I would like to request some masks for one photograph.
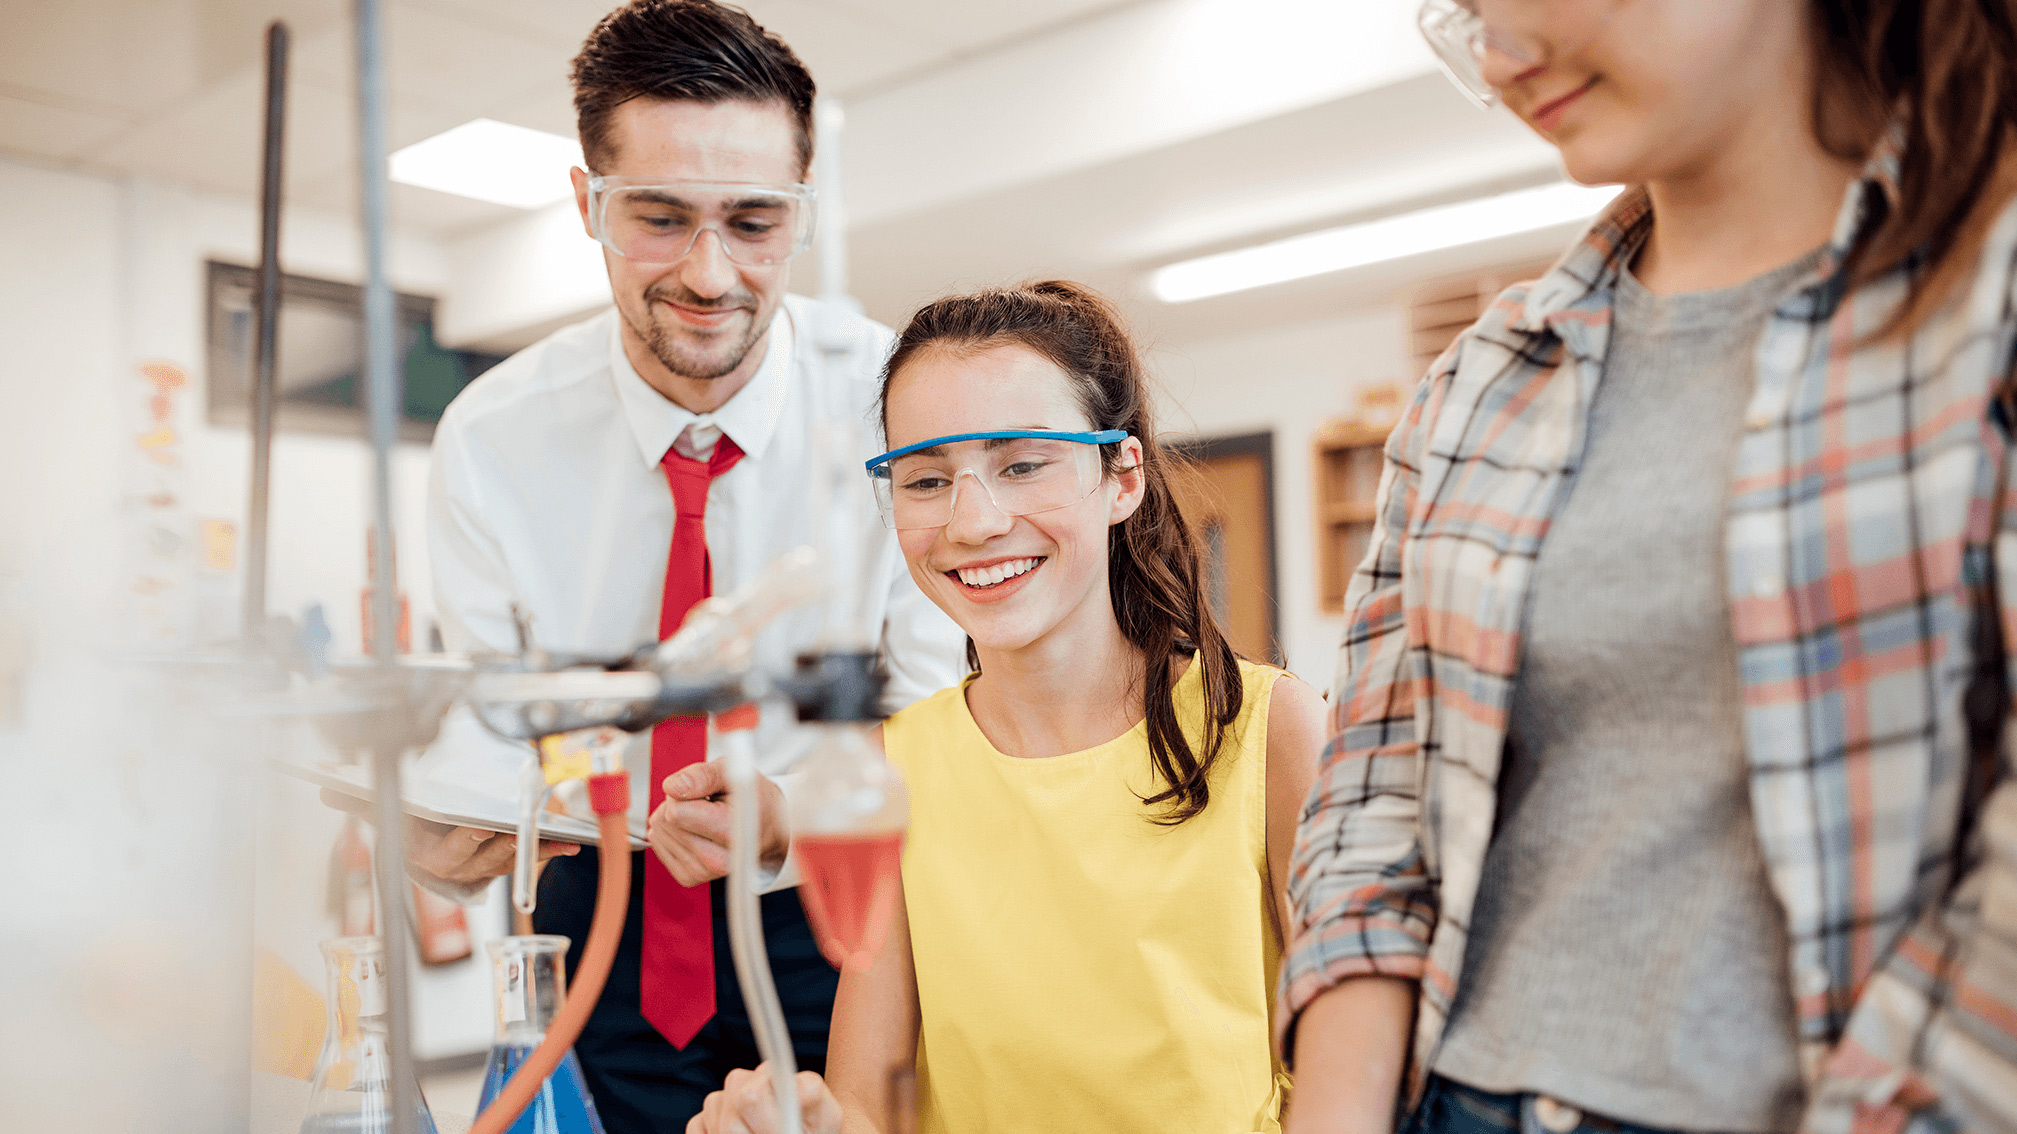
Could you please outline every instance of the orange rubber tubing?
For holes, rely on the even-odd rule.
[[[516,1122],[578,1037],[599,998],[616,954],[627,913],[630,883],[627,775],[618,771],[600,779],[590,794],[597,804],[601,845],[598,895],[580,966],[543,1040],[514,1073],[496,1099],[472,1123],[469,1134],[503,1134]],[[603,811],[604,800],[613,809]]]

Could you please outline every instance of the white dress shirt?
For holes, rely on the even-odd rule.
[[[812,430],[823,411],[860,414],[864,445],[879,433],[869,420],[892,332],[858,314],[789,294],[772,322],[763,363],[746,386],[712,414],[694,414],[660,395],[636,373],[623,351],[614,309],[551,335],[480,376],[449,405],[435,435],[427,531],[438,611],[450,650],[514,651],[513,604],[529,616],[534,641],[543,648],[618,656],[656,638],[675,508],[660,460],[674,444],[689,457],[710,453],[720,435],[731,437],[746,456],[709,486],[705,528],[715,594],[726,594],[757,575],[778,555],[812,541]],[[870,507],[859,519],[860,536],[879,549],[866,624],[878,627],[890,678],[885,707],[893,711],[959,680],[965,637],[910,580],[895,540]],[[529,746],[499,740],[458,709],[417,771],[513,799]],[[761,633],[753,655],[757,667],[784,671],[819,633],[822,614],[815,604],[786,612]],[[798,756],[789,706],[766,705],[758,731],[759,767],[790,796],[789,764]],[[650,761],[649,735],[639,734],[626,752],[632,779],[631,830],[644,833]],[[796,873],[789,864],[773,884],[790,884]]]

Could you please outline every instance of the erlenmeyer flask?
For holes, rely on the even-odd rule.
[[[391,1127],[390,1055],[387,1034],[387,995],[381,939],[364,936],[333,939],[322,943],[328,978],[327,1030],[316,1066],[307,1115],[300,1128],[301,1134],[383,1134]],[[434,1122],[416,1081],[411,1085],[417,1108],[415,1128],[423,1134],[437,1134]]]
[[[564,963],[569,938],[555,935],[526,935],[494,939],[486,945],[492,959],[496,1029],[480,1097],[480,1109],[490,1105],[520,1065],[541,1042],[565,995]],[[605,1134],[588,1090],[578,1061],[571,1048],[506,1134]]]
[[[901,893],[900,861],[904,834],[908,824],[908,789],[900,773],[869,742],[857,725],[836,723],[815,725],[821,734],[800,766],[801,778],[792,798],[793,847],[803,875],[800,894],[824,955],[837,968],[871,961],[881,951]]]

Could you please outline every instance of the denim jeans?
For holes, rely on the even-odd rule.
[[[1400,1134],[1675,1134],[1669,1131],[1610,1120],[1597,1115],[1585,1114],[1545,1096],[1530,1094],[1500,1094],[1479,1090],[1440,1076],[1432,1076],[1422,1101],[1402,1125]]]

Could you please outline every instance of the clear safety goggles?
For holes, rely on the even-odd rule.
[[[960,493],[970,485],[983,492],[996,510],[1008,516],[1025,516],[1068,506],[1088,497],[1105,477],[1100,447],[1125,441],[1130,434],[1122,430],[1079,432],[1040,430],[1010,430],[958,434],[935,438],[886,453],[866,462],[884,524],[898,530],[933,529],[951,523]]]
[[[1480,107],[1491,108],[1499,102],[1498,94],[1484,76],[1487,51],[1494,51],[1528,68],[1543,61],[1546,55],[1530,32],[1545,24],[1552,33],[1568,32],[1567,42],[1580,46],[1593,40],[1605,29],[1625,0],[1505,0],[1501,6],[1522,10],[1525,26],[1487,24],[1480,11],[1480,0],[1423,0],[1416,21],[1446,76]]]
[[[744,266],[770,266],[787,261],[810,247],[815,221],[815,192],[810,185],[725,182],[669,181],[593,176],[588,179],[588,211],[591,231],[598,242],[628,259],[651,263],[677,263],[691,252],[703,233],[713,231],[727,259]]]

